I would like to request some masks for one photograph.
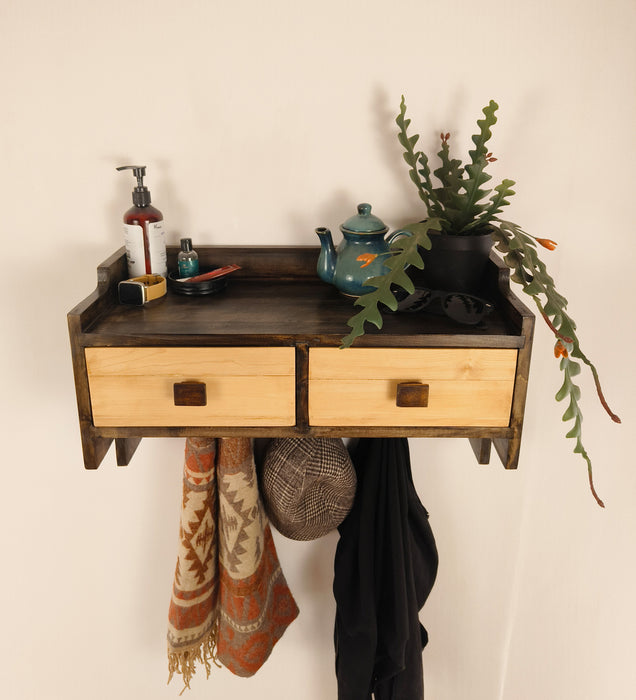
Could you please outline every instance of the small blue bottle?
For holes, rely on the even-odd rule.
[[[180,241],[181,245],[181,249],[177,256],[178,270],[179,278],[185,278],[194,276],[198,274],[199,270],[198,254],[192,248],[192,240],[189,238],[182,238]]]

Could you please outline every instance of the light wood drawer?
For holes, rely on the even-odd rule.
[[[100,427],[133,426],[290,426],[295,424],[295,351],[293,347],[169,348],[86,348],[85,353],[94,426]],[[205,384],[205,405],[175,405],[174,385],[185,382]]]
[[[317,426],[467,426],[504,427],[509,425],[517,359],[517,349],[452,348],[396,349],[357,348],[341,350],[334,348],[309,348],[309,424]],[[404,383],[420,383],[427,386],[427,406],[396,406],[398,386]]]

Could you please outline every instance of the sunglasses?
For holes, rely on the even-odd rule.
[[[425,310],[432,313],[442,313],[458,323],[469,325],[474,325],[478,323],[487,315],[493,311],[494,307],[491,303],[481,298],[463,293],[455,292],[449,292],[424,288],[416,288],[415,292],[398,301],[397,310],[413,313]]]

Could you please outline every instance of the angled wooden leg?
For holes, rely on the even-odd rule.
[[[484,465],[490,463],[491,445],[491,440],[488,438],[469,438],[471,446],[479,464]]]
[[[112,438],[105,438],[97,435],[92,425],[80,422],[80,427],[84,465],[86,470],[93,470],[98,468],[109,449],[112,442]]]
[[[499,438],[495,438],[493,442],[498,455],[503,463],[505,469],[516,469],[518,465],[520,446],[520,434],[516,434],[511,439]]]
[[[130,462],[142,438],[140,437],[133,437],[131,438],[115,438],[116,456],[117,466],[127,466]]]

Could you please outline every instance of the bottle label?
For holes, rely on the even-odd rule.
[[[199,269],[198,259],[185,259],[183,260],[178,260],[178,264],[179,278],[189,277],[197,274]]]
[[[163,221],[146,223],[149,246],[149,258],[147,262],[144,247],[143,227],[139,224],[124,224],[124,236],[129,276],[134,277],[152,273],[167,276],[167,264],[165,238],[165,232],[163,228]]]
[[[165,232],[163,226],[163,220],[159,221],[153,222],[147,222],[150,253],[151,268],[150,273],[157,274],[167,277],[167,258],[166,251]]]
[[[143,238],[143,229],[141,225],[124,224],[124,238],[128,268],[128,273],[130,277],[136,277],[146,274]]]

